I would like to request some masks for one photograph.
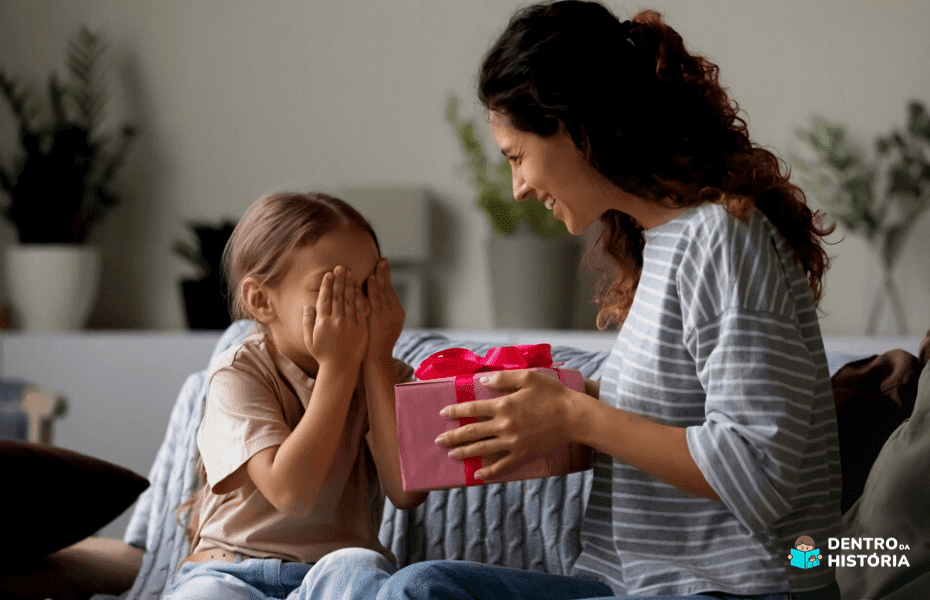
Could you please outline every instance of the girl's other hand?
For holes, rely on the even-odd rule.
[[[340,265],[324,275],[315,307],[311,305],[305,306],[303,316],[303,336],[306,349],[322,367],[325,364],[347,369],[356,369],[364,357],[368,341],[368,327],[366,321],[366,306],[365,299],[351,271]]]
[[[402,331],[405,318],[405,313],[398,296],[391,283],[390,268],[387,258],[381,258],[376,266],[375,273],[368,278],[368,297],[371,307],[371,313],[369,319],[369,339],[367,359],[372,360],[389,359],[392,355],[393,349]]]

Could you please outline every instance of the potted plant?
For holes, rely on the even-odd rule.
[[[930,207],[930,117],[923,103],[915,100],[908,104],[908,121],[903,130],[894,129],[886,136],[878,136],[875,142],[876,156],[871,159],[847,141],[845,127],[814,116],[812,130],[800,129],[797,134],[813,152],[813,161],[793,154],[792,162],[802,172],[801,183],[846,230],[864,238],[877,258],[881,271],[881,284],[876,292],[866,330],[869,335],[876,334],[883,307],[888,301],[900,335],[908,332],[902,303],[893,275],[904,241],[922,213]]]
[[[7,197],[1,211],[17,230],[19,243],[7,250],[7,270],[12,307],[22,326],[28,329],[75,329],[85,325],[97,295],[100,265],[99,249],[87,244],[88,234],[118,199],[110,184],[123,162],[137,129],[126,122],[116,135],[100,131],[106,100],[106,91],[99,65],[106,48],[99,35],[83,26],[70,42],[68,50],[68,79],[62,83],[54,73],[47,80],[51,119],[41,115],[31,89],[0,69],[0,92],[6,100],[18,124],[21,155],[10,161],[0,160],[0,186]]]
[[[236,225],[234,221],[226,221],[217,225],[199,222],[189,222],[188,226],[197,240],[196,245],[184,240],[176,240],[173,251],[194,265],[200,275],[196,278],[182,280],[181,285],[186,311],[188,325],[190,329],[224,329],[231,324],[231,320],[227,302],[226,286],[222,271],[222,257],[227,243]]]
[[[447,106],[446,118],[454,128],[466,159],[476,193],[476,204],[489,218],[493,231],[487,247],[492,289],[495,326],[505,328],[557,329],[570,327],[577,293],[578,266],[581,258],[581,244],[545,206],[534,200],[518,202],[513,198],[510,162],[504,156],[495,162],[489,161],[473,120],[458,117],[457,98],[451,97]]]

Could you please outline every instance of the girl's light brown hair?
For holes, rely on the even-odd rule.
[[[285,258],[294,249],[313,243],[325,234],[344,226],[355,227],[371,236],[380,256],[380,247],[375,232],[367,220],[355,209],[343,200],[321,193],[278,192],[260,198],[246,212],[233,231],[223,254],[223,268],[230,296],[229,307],[232,319],[247,319],[252,317],[245,306],[240,289],[243,279],[250,276],[256,278],[261,284],[273,286],[284,276]]]
[[[380,257],[380,245],[372,226],[357,210],[341,199],[321,193],[276,192],[263,197],[253,203],[236,226],[224,250],[222,262],[229,293],[229,310],[233,319],[252,319],[243,299],[240,288],[244,277],[254,277],[263,285],[273,286],[285,275],[286,258],[293,250],[313,243],[326,234],[345,226],[354,227],[371,235]],[[199,525],[199,504],[202,497],[206,474],[202,459],[198,457],[194,487],[196,491],[177,510],[178,521],[186,519],[187,538],[192,550]]]

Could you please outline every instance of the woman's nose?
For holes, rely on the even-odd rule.
[[[517,172],[514,172],[512,177],[513,189],[513,196],[516,201],[524,201],[528,196],[529,188],[524,180],[518,176]]]

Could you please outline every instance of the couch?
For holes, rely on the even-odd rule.
[[[874,455],[859,457],[861,472],[849,479],[861,483],[861,493],[844,514],[844,534],[834,550],[827,540],[817,540],[824,552],[844,562],[837,571],[844,598],[881,598],[889,600],[930,597],[930,430],[930,370],[926,366],[926,350],[919,359],[912,355],[891,360],[885,354],[855,361],[848,355],[829,355],[834,384],[849,416],[840,430],[851,432],[843,443],[856,448],[856,441],[870,436],[873,423],[885,423],[875,435],[882,438]],[[431,492],[424,504],[411,511],[398,510],[386,501],[380,532],[381,541],[397,556],[400,566],[427,559],[465,559],[553,573],[567,573],[580,550],[577,534],[591,482],[591,470],[566,476]],[[111,571],[118,570],[131,587],[121,594],[96,594],[94,600],[156,599],[188,550],[184,532],[175,515],[177,506],[190,495],[195,481],[196,435],[206,395],[207,364],[187,378],[176,400],[164,439],[148,477],[150,485],[139,498],[122,542],[87,539],[81,551]],[[405,332],[396,346],[394,356],[414,366],[436,351],[457,345],[482,354],[495,344],[480,341],[449,338],[438,332]],[[553,359],[580,370],[584,376],[598,380],[607,354],[564,346],[553,340]],[[852,540],[895,538],[895,551],[886,564],[871,565],[871,551],[852,549]],[[215,355],[246,337],[253,324],[239,320],[225,331],[214,351]],[[889,410],[901,401],[905,410]],[[113,590],[112,584],[96,590]],[[859,567],[859,555],[867,555]]]

